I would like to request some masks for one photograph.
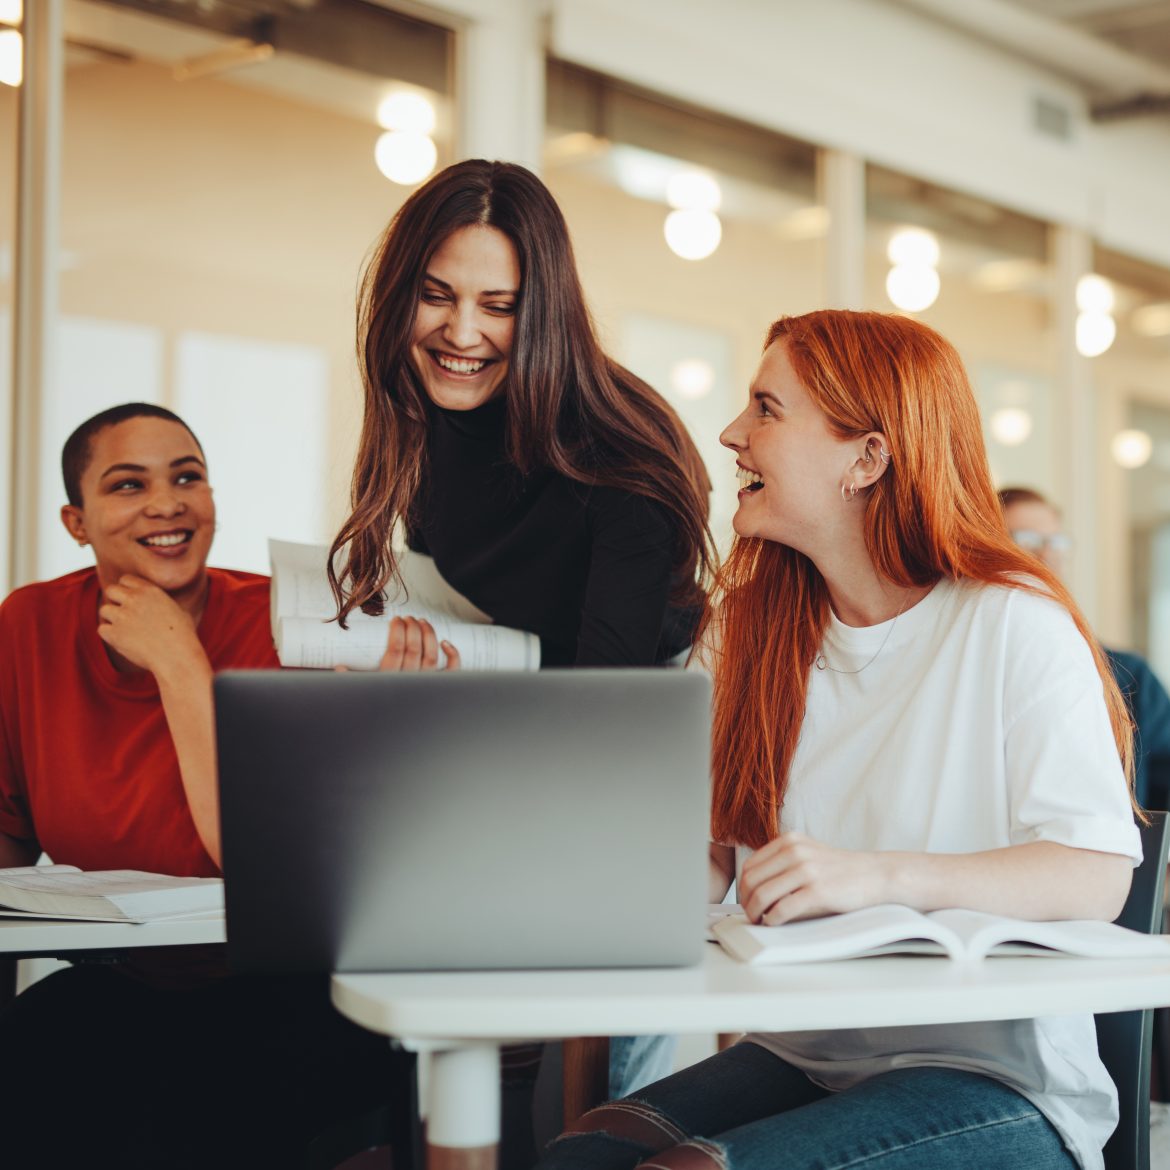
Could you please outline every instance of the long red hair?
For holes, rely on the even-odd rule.
[[[1092,651],[1101,678],[1120,757],[1132,784],[1132,722],[1106,660],[1070,594],[1048,568],[1015,545],[1006,530],[990,475],[977,406],[964,367],[955,349],[933,329],[908,318],[892,314],[823,310],[774,322],[764,348],[782,340],[798,379],[842,440],[877,431],[886,436],[894,461],[864,497],[867,549],[878,572],[896,584],[908,587],[961,578],[1051,595],[1066,607]],[[737,538],[719,573],[698,640],[708,646],[714,680],[712,833],[714,840],[759,847],[777,834],[789,771],[803,722],[810,671],[830,617],[827,586],[811,559],[789,547],[757,538]]]

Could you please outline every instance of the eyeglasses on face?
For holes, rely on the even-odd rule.
[[[1071,548],[1072,540],[1066,533],[1058,533],[1048,534],[1026,529],[1010,530],[1010,535],[1015,543],[1027,551],[1034,553],[1039,553],[1047,549],[1056,552],[1066,552]]]

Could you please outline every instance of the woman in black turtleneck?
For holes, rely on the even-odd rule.
[[[359,349],[365,393],[364,423],[353,485],[353,511],[334,543],[334,553],[346,548],[345,568],[334,582],[341,621],[355,608],[379,612],[383,591],[397,571],[390,535],[402,521],[410,548],[430,554],[444,579],[498,623],[540,635],[543,665],[644,666],[665,663],[690,645],[710,564],[707,512],[709,482],[696,449],[673,410],[651,388],[607,357],[597,343],[578,279],[566,225],[552,195],[532,173],[516,165],[472,160],[448,167],[410,197],[388,227],[364,275],[359,304]],[[440,659],[433,633],[421,623],[395,621],[392,632],[402,650],[397,665],[429,667]]]
[[[469,410],[449,409],[429,402],[426,468],[407,536],[410,548],[431,555],[444,578],[503,626],[528,630],[541,636],[541,665],[646,665],[666,661],[690,646],[698,607],[670,602],[677,539],[668,513],[659,503],[621,488],[585,485],[544,466],[524,475],[506,459],[506,399],[498,397]]]
[[[450,166],[412,195],[389,224],[365,272],[359,299],[358,349],[365,394],[364,420],[352,492],[353,511],[332,546],[329,568],[342,624],[355,608],[377,613],[398,568],[390,537],[401,522],[411,548],[431,555],[442,577],[499,624],[539,634],[543,666],[649,666],[668,662],[691,644],[711,566],[707,477],[699,455],[676,414],[654,390],[605,355],[597,342],[581,290],[565,222],[551,194],[533,174],[518,165],[473,160]],[[610,1092],[621,1095],[662,1074],[669,1049],[644,1037],[612,1042]],[[432,669],[440,664],[440,645],[426,622],[395,618],[383,666]],[[505,1116],[503,1163],[531,1163],[531,1150]],[[524,1053],[512,1052],[505,1088],[523,1080]],[[519,1100],[516,1115],[525,1113],[524,1094],[505,1093],[505,1101]],[[443,644],[447,666],[459,665],[454,647]],[[344,551],[344,570],[334,576],[335,554]]]

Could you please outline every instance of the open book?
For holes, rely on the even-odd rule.
[[[1157,957],[1170,961],[1170,936],[1150,936],[1109,923],[1094,921],[1027,921],[962,909],[939,910],[924,914],[904,906],[890,904],[777,926],[752,925],[744,916],[729,916],[711,926],[712,934],[726,951],[743,962],[760,965],[823,961],[897,953],[942,954],[961,960],[981,959],[990,955],[1040,955],[1115,958]]]
[[[142,923],[163,920],[216,917],[224,911],[223,879],[173,876],[131,870],[83,871],[65,864],[0,869],[0,916],[25,916]]]
[[[459,652],[464,668],[476,670],[537,670],[540,664],[540,644],[537,635],[491,624],[491,619],[455,590],[440,575],[431,558],[405,549],[397,556],[407,596],[387,596],[383,615],[369,616],[356,609],[347,616],[347,630],[334,621],[336,607],[326,574],[328,546],[270,540],[272,621],[274,642],[282,665],[292,667],[375,669],[385,649],[389,619],[397,614],[429,620],[440,640],[450,641]]]

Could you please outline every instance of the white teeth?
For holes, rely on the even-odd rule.
[[[473,374],[478,372],[487,364],[485,360],[461,359],[449,357],[441,354],[434,355],[440,366],[452,372],[463,374]]]
[[[144,538],[143,543],[155,547],[171,547],[183,543],[187,538],[187,533],[171,533]]]
[[[742,467],[737,467],[737,479],[741,487],[745,488],[753,484],[764,484],[763,478],[759,473]]]

